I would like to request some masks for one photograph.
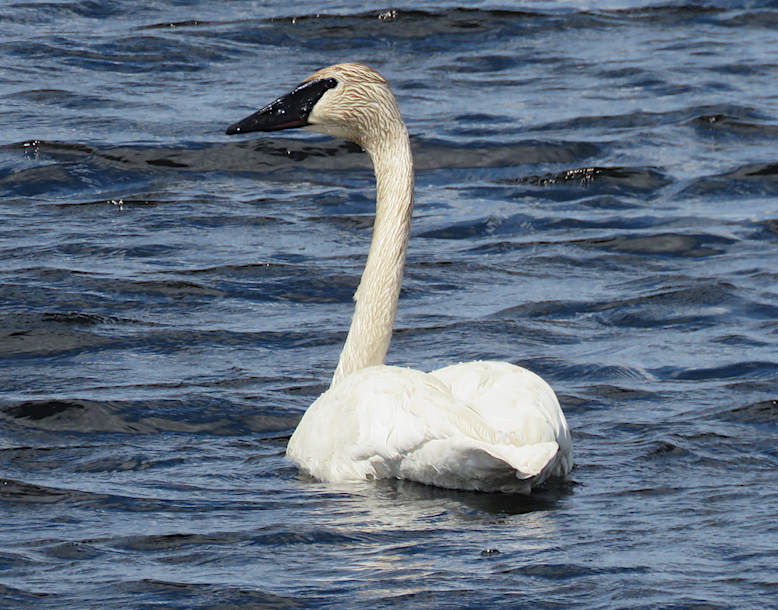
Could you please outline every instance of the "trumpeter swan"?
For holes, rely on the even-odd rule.
[[[352,323],[330,387],[308,408],[288,444],[287,455],[315,478],[331,482],[386,478],[399,478],[454,489],[526,493],[548,477],[567,474],[573,466],[572,440],[565,418],[551,386],[534,373],[509,363],[481,361],[454,365],[428,374],[410,369],[384,365],[397,308],[411,224],[414,184],[413,163],[407,130],[387,81],[379,73],[362,64],[348,63],[327,67],[313,74],[296,89],[228,129],[227,134],[278,130],[298,127],[355,141],[372,157],[377,184],[377,204],[372,241],[361,281],[354,297],[356,303]]]

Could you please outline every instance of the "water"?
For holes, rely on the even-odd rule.
[[[777,98],[778,8],[772,3],[570,3],[494,4],[366,7],[359,3],[272,2],[59,0],[5,3],[0,9],[0,388],[0,586],[5,608],[618,608],[778,608],[778,393],[778,223]],[[349,323],[351,302],[370,239],[374,193],[369,160],[353,145],[303,132],[227,138],[223,129],[288,90],[317,68],[345,60],[370,63],[391,80],[413,137],[417,168],[417,203],[406,277],[389,363],[428,369],[463,360],[493,358],[519,363],[543,375],[558,392],[573,432],[577,464],[570,480],[551,484],[528,498],[446,491],[398,482],[327,486],[300,475],[284,457],[285,443],[303,411],[327,386]]]

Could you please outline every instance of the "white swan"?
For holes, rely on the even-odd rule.
[[[352,323],[330,388],[309,407],[289,442],[286,455],[316,478],[331,482],[386,478],[399,478],[454,489],[527,493],[550,476],[566,475],[573,466],[572,442],[567,424],[554,392],[544,380],[528,370],[504,362],[474,362],[452,366],[429,373],[384,365],[397,308],[410,230],[414,187],[413,164],[408,135],[395,98],[385,78],[365,65],[350,63],[331,66],[315,73],[293,91],[228,129],[227,134],[276,130],[299,127],[352,140],[366,150],[373,161],[377,184],[377,203],[373,236],[363,276],[354,298],[356,302]]]

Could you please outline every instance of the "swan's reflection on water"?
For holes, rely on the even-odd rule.
[[[385,480],[376,482],[377,493],[385,494],[386,501],[397,504],[420,502],[441,505],[448,509],[468,509],[492,515],[507,516],[554,510],[558,505],[559,501],[572,492],[572,483],[564,480],[555,479],[546,482],[541,489],[536,489],[529,495],[519,494],[487,493],[444,489],[401,480]]]
[[[312,520],[322,544],[312,544],[283,560],[289,565],[303,565],[302,554],[306,554],[308,570],[312,562],[318,566],[315,574],[308,573],[307,577],[334,589],[359,582],[358,595],[362,603],[432,594],[437,590],[450,589],[452,582],[467,582],[496,573],[505,573],[526,565],[526,560],[540,552],[554,552],[554,543],[565,526],[557,513],[574,493],[575,482],[563,480],[547,483],[530,495],[470,492],[444,489],[401,480],[393,480],[348,484],[324,484],[300,474],[291,484],[299,487],[308,498],[316,496],[320,505],[313,515],[302,516],[301,526],[310,528]]]

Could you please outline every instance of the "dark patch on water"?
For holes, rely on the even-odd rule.
[[[726,420],[744,424],[767,425],[775,426],[778,422],[778,401],[774,400],[767,400],[735,408],[722,416]]]
[[[724,198],[773,197],[778,191],[778,162],[748,164],[730,171],[726,171],[719,175],[702,177],[692,182],[683,190],[686,196]]]
[[[720,255],[725,251],[721,246],[732,244],[734,240],[712,235],[669,234],[649,235],[618,236],[602,239],[586,240],[580,244],[633,254],[639,254],[653,256],[668,256],[701,257]]]
[[[671,182],[668,178],[655,168],[593,167],[571,169],[557,174],[547,174],[540,176],[532,176],[515,179],[516,183],[525,183],[537,186],[551,186],[565,183],[569,183],[579,186],[592,188],[598,191],[605,191],[609,190],[644,193],[657,191]]]

